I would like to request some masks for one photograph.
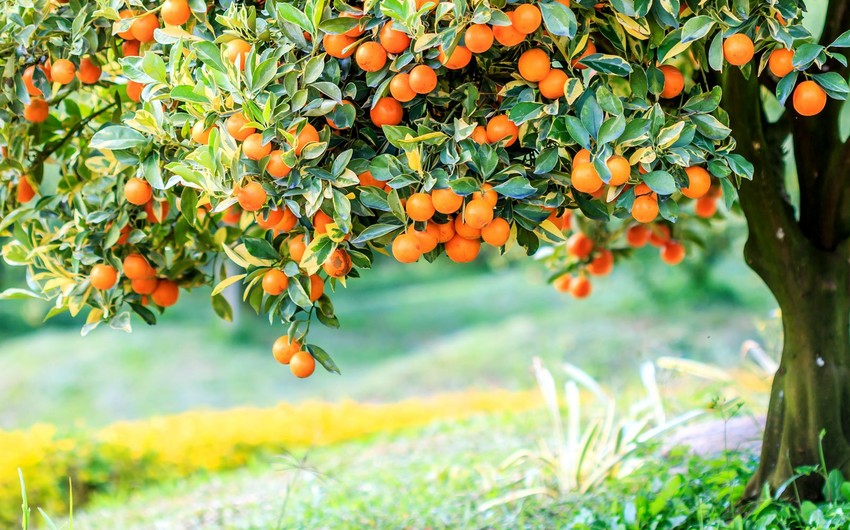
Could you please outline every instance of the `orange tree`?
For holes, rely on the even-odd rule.
[[[850,149],[838,132],[839,103],[848,95],[844,49],[850,45],[850,6],[832,0],[823,34],[816,38],[802,26],[802,0],[458,0],[272,1],[250,3],[192,0],[34,0],[4,3],[0,52],[2,59],[0,228],[5,262],[28,267],[28,289],[7,291],[4,297],[35,296],[56,301],[49,315],[86,313],[84,332],[103,322],[128,329],[132,313],[150,324],[188,288],[212,285],[212,307],[225,319],[231,314],[221,290],[241,282],[251,307],[291,327],[273,346],[274,356],[300,377],[310,376],[317,361],[330,371],[339,371],[325,350],[306,341],[311,320],[338,326],[328,292],[369,268],[375,253],[391,253],[399,262],[432,261],[444,253],[455,262],[472,262],[482,247],[522,247],[529,255],[546,246],[555,287],[582,299],[591,293],[590,276],[606,274],[636,248],[652,242],[667,263],[679,263],[690,245],[688,223],[710,223],[721,199],[731,208],[738,200],[751,229],[745,257],[773,291],[784,313],[785,349],[772,396],[761,463],[747,494],[754,495],[765,482],[776,489],[800,466],[821,462],[850,472],[850,356],[849,317]],[[795,207],[785,190],[783,145],[792,138],[800,193]],[[803,480],[797,485],[805,496],[818,495],[817,484]],[[228,278],[228,261],[243,271]]]

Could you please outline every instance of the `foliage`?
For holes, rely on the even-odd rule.
[[[326,0],[270,1],[258,7],[223,0],[208,11],[205,1],[192,0],[188,22],[160,27],[161,6],[134,0],[70,1],[64,4],[38,0],[5,5],[0,48],[4,62],[0,143],[5,153],[0,164],[0,233],[10,238],[2,250],[8,264],[28,266],[30,291],[8,291],[5,297],[38,296],[56,300],[50,315],[87,311],[85,332],[102,322],[129,330],[131,311],[150,324],[157,319],[150,302],[161,309],[174,303],[173,286],[216,285],[211,304],[224,319],[232,313],[220,290],[229,283],[244,282],[246,300],[271,319],[291,323],[289,336],[302,342],[312,316],[330,326],[339,325],[321,279],[335,286],[369,268],[375,252],[385,252],[405,232],[422,231],[452,219],[442,212],[415,223],[404,203],[414,194],[449,188],[469,202],[489,186],[495,190],[495,214],[510,231],[484,240],[534,253],[542,244],[555,246],[551,261],[558,277],[569,271],[582,274],[596,254],[569,255],[557,220],[574,211],[573,229],[589,234],[597,250],[614,248],[617,259],[630,253],[622,243],[632,218],[667,223],[698,218],[679,210],[685,196],[695,197],[693,167],[704,166],[730,205],[738,180],[753,177],[753,166],[736,153],[717,73],[725,69],[724,44],[732,35],[752,40],[762,59],[742,66],[745,75],[761,77],[784,103],[800,77],[810,78],[833,98],[846,98],[847,83],[833,72],[816,73],[828,61],[846,62],[839,50],[850,44],[845,36],[824,48],[801,26],[802,1],[745,2],[664,0],[659,2],[540,2],[541,26],[517,46],[496,45],[461,65],[451,59],[465,56],[465,29],[473,23],[514,31],[513,10],[526,6],[501,0],[440,2],[369,0],[360,8]],[[547,62],[568,74],[551,98],[543,96],[533,73],[517,72],[517,62],[530,43],[545,51]],[[418,64],[437,73],[437,87],[401,106],[388,96],[393,78]],[[375,71],[364,72],[361,56],[388,25],[412,38]],[[155,294],[110,275],[136,252],[153,265]],[[424,253],[432,261],[448,247],[452,258],[464,262],[479,252],[480,240],[457,237]],[[792,72],[776,83],[765,70],[770,52],[779,46],[795,49]],[[576,185],[573,157],[582,148],[591,155],[582,172],[605,185],[591,193]],[[49,83],[49,65],[70,58],[81,79]],[[608,163],[615,153],[628,161],[627,182],[614,184]],[[286,210],[282,223],[263,230],[239,206],[267,219]],[[324,349],[303,345],[327,370],[338,370]],[[673,264],[685,256],[676,240],[665,247],[664,258]],[[270,269],[284,271],[283,287],[263,285]],[[676,88],[668,66],[684,73],[684,88]],[[244,273],[227,278],[225,260],[244,268]],[[45,102],[50,110],[43,123],[31,113]],[[474,131],[486,124],[487,142],[472,141]],[[234,114],[244,118],[244,128],[228,127]],[[517,130],[505,139],[494,123]],[[673,239],[688,240],[688,230],[676,228]],[[246,127],[260,136],[239,141]],[[590,293],[585,281],[573,293]],[[293,251],[304,235],[305,250]],[[146,42],[122,41],[129,34]]]
[[[309,402],[297,405],[282,404],[270,409],[238,408],[225,411],[193,412],[147,420],[120,422],[94,432],[63,433],[48,425],[39,425],[23,431],[0,432],[0,521],[7,525],[16,519],[15,501],[20,493],[17,471],[20,467],[27,478],[31,501],[49,511],[61,510],[68,495],[64,482],[71,477],[77,504],[82,504],[93,494],[115,489],[126,491],[153,482],[183,477],[199,472],[212,472],[241,467],[256,457],[295,448],[314,447],[424,424],[439,418],[462,418],[478,413],[506,410],[522,411],[540,403],[532,393],[471,392],[443,394],[427,399],[413,399],[385,405],[345,402],[336,404]]]

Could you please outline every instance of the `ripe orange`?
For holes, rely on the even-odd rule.
[[[466,67],[470,62],[472,58],[472,54],[467,47],[457,45],[449,57],[446,54],[441,46],[438,59],[447,69],[456,70]]]
[[[653,246],[658,247],[662,246],[671,239],[671,230],[669,226],[665,224],[654,224],[650,230],[649,243]]]
[[[567,252],[572,256],[580,260],[584,260],[588,258],[594,249],[594,243],[592,239],[582,232],[576,232],[568,238],[566,244]]]
[[[275,269],[269,269],[264,275],[262,281],[262,287],[263,291],[271,296],[278,296],[284,292],[287,289],[289,281],[288,277],[281,270]]]
[[[659,210],[657,199],[653,194],[637,196],[632,207],[632,215],[636,221],[643,223],[649,223],[655,220],[658,216]]]
[[[396,125],[400,124],[403,118],[403,109],[400,103],[392,97],[384,97],[377,101],[370,110],[370,117],[374,125],[381,127],[385,125]]]
[[[123,57],[131,57],[140,55],[140,42],[134,39],[130,39],[132,40],[127,40],[122,43],[121,48]]]
[[[20,178],[16,191],[16,199],[18,203],[23,204],[27,203],[34,198],[36,193],[29,180],[24,174]]]
[[[507,115],[502,114],[494,117],[489,120],[486,130],[487,136],[489,143],[495,143],[506,139],[505,147],[510,147],[515,143],[518,137],[518,128],[516,124],[509,119]]]
[[[127,40],[135,40],[131,30],[132,25],[128,29],[122,32],[116,34],[121,38]],[[126,19],[134,17],[134,12],[126,9],[119,12],[120,19]]]
[[[95,289],[102,290],[107,290],[112,288],[117,282],[117,272],[114,267],[104,264],[97,264],[92,267],[89,278],[91,284]]]
[[[351,45],[355,43],[356,39],[343,34],[333,35],[329,34],[325,34],[322,41],[325,50],[329,56],[339,59],[347,58],[354,54],[355,50]]]
[[[283,151],[278,149],[270,152],[268,161],[266,166],[266,170],[272,177],[277,179],[285,177],[290,173],[292,168],[287,165],[283,160]]]
[[[49,107],[46,101],[41,98],[31,98],[30,103],[24,106],[24,119],[32,123],[40,123],[45,122],[49,114]]]
[[[149,295],[153,293],[158,285],[159,281],[156,277],[151,277],[147,278],[136,279],[131,281],[131,289],[136,293],[142,295]]]
[[[735,34],[725,39],[723,46],[724,58],[731,64],[735,66],[743,66],[750,62],[753,58],[755,50],[753,41],[746,34]]]
[[[481,238],[487,243],[495,247],[501,247],[507,242],[510,236],[510,232],[511,228],[509,223],[503,218],[494,218],[490,223],[481,230]]]
[[[687,187],[681,190],[683,195],[692,199],[698,199],[707,194],[711,186],[711,181],[710,174],[704,168],[696,166],[692,166],[685,169],[689,182]]]
[[[773,51],[770,55],[768,65],[771,72],[777,77],[781,78],[791,73],[794,69],[793,65],[794,51],[787,49],[781,48]]]
[[[134,20],[131,26],[130,31],[134,39],[142,43],[147,43],[154,40],[154,31],[159,28],[159,21],[155,13],[147,13],[147,14],[139,17]]]
[[[492,47],[494,40],[493,30],[487,24],[472,24],[466,31],[464,35],[464,43],[471,53],[483,53],[487,51]]]
[[[141,101],[141,94],[145,86],[145,85],[131,80],[127,82],[126,89],[127,94],[129,98],[133,101],[137,103]]]
[[[698,199],[695,203],[695,214],[699,217],[707,219],[713,217],[717,211],[717,200],[710,196],[705,196]]]
[[[289,364],[292,374],[299,378],[306,378],[312,375],[315,370],[315,359],[307,351],[299,351],[291,356]]]
[[[406,205],[406,211],[409,217],[415,221],[426,221],[433,217],[435,210],[431,195],[421,192],[413,193],[407,200]]]
[[[484,199],[491,207],[495,208],[498,201],[498,193],[494,189],[492,185],[488,183],[484,183],[479,191],[474,192],[472,195],[472,199]]]
[[[514,24],[515,16],[515,12],[509,12],[505,15],[511,20],[512,24],[508,26],[493,26],[493,32],[495,40],[505,47],[512,47],[517,45],[525,40],[526,35],[517,29]]]
[[[618,155],[614,155],[607,160],[606,164],[611,174],[609,185],[614,186],[619,186],[627,182],[631,173],[631,167],[628,161],[625,157]]]
[[[556,278],[553,282],[553,287],[559,292],[565,293],[569,292],[569,287],[571,282],[573,278],[571,274],[567,273]]]
[[[479,255],[481,243],[478,239],[468,239],[456,234],[452,239],[445,243],[445,247],[446,255],[453,261],[457,263],[470,263]]]
[[[539,82],[546,78],[551,69],[551,62],[547,53],[541,49],[537,48],[533,48],[524,52],[519,58],[518,67],[521,76],[526,80],[530,82]],[[530,6],[530,4],[523,4],[523,6]]]
[[[542,20],[541,10],[536,6],[532,4],[523,4],[514,9],[513,25],[516,30],[527,35],[535,32],[540,27]]]
[[[639,248],[645,246],[649,240],[650,236],[650,229],[645,225],[639,223],[628,228],[626,232],[626,237],[628,244],[634,248]]]
[[[589,280],[589,279],[584,276],[579,276],[571,279],[569,291],[572,296],[578,299],[583,299],[588,297],[592,291],[592,285]]]
[[[295,340],[290,341],[289,336],[283,335],[274,341],[272,348],[273,357],[280,363],[285,365],[289,364],[291,359],[295,353],[301,350],[301,344]]]
[[[33,77],[35,70],[35,66],[31,65],[25,69],[22,76],[27,92],[31,96],[39,96],[43,95],[42,91],[35,86],[33,81]]]
[[[419,239],[415,234],[402,233],[396,237],[392,244],[392,253],[395,259],[402,263],[412,263],[417,261],[421,256],[422,252]]]
[[[538,87],[541,95],[549,99],[557,99],[565,95],[565,85],[568,80],[568,77],[566,73],[559,69],[550,69],[548,74],[539,82]]]
[[[436,224],[429,221],[426,225],[425,230],[417,230],[414,228],[412,233],[418,238],[421,252],[423,255],[432,251],[436,248],[439,242],[440,231]]]
[[[71,83],[75,77],[76,71],[76,66],[70,61],[66,59],[57,59],[52,65],[51,72],[54,82],[64,85]]]
[[[330,254],[323,264],[323,269],[330,277],[337,278],[346,276],[350,271],[352,267],[352,261],[350,256],[344,249],[338,248]]]
[[[824,110],[827,102],[827,94],[815,81],[807,80],[799,84],[795,90],[793,96],[793,106],[797,113],[803,116],[815,116]]]
[[[250,212],[254,212],[261,209],[265,205],[267,198],[267,193],[259,183],[255,182],[250,182],[238,191],[237,198],[240,207],[244,210]]]
[[[586,46],[583,52],[577,57],[571,61],[571,65],[576,69],[583,70],[587,68],[587,66],[578,62],[588,56],[595,54],[597,51],[594,41],[588,41]]]
[[[279,223],[274,227],[275,231],[280,232],[287,233],[293,229],[297,225],[298,219],[295,215],[290,209],[286,207],[282,207],[283,215]]]
[[[232,137],[238,141],[244,141],[247,137],[256,132],[255,127],[246,127],[246,124],[250,122],[241,111],[237,111],[225,120],[225,128]]]
[[[251,44],[242,39],[238,38],[225,43],[224,55],[230,63],[236,65],[240,71],[245,69],[248,54],[251,52],[252,48]]]
[[[310,299],[313,303],[317,301],[323,296],[324,290],[324,282],[321,277],[316,274],[310,276]]]
[[[255,218],[257,225],[266,230],[272,229],[281,222],[284,216],[284,209],[276,209],[269,209],[266,215],[259,211],[255,213]]]
[[[587,164],[591,163],[591,153],[586,149],[579,149],[573,157],[572,162],[572,166],[574,167],[581,164]]]
[[[670,265],[677,265],[683,261],[686,255],[686,251],[683,245],[676,241],[669,241],[662,246],[660,251],[661,259],[666,263]]]
[[[457,212],[463,204],[463,197],[457,194],[450,188],[446,188],[444,189],[434,189],[431,193],[431,198],[434,209],[438,212],[445,214],[451,214]]]
[[[384,182],[376,180],[371,172],[367,170],[357,176],[361,186],[371,186],[379,188],[384,188]]]
[[[409,46],[411,42],[411,38],[403,31],[395,30],[392,26],[393,24],[391,20],[382,27],[378,35],[380,43],[387,52],[397,54],[404,52]]]
[[[244,140],[242,147],[243,152],[247,158],[257,161],[269,155],[272,149],[271,142],[263,144],[263,135],[260,133],[253,133]]]
[[[357,48],[355,55],[355,61],[360,68],[367,72],[378,72],[386,65],[387,59],[387,52],[381,44],[371,41],[366,41]]]
[[[306,245],[303,234],[299,234],[291,238],[288,245],[290,256],[295,262],[300,262],[306,250]]]
[[[604,276],[610,274],[613,269],[614,263],[614,257],[612,252],[608,249],[603,249],[598,253],[586,267],[587,271],[592,275],[599,276]]]
[[[172,306],[177,303],[179,296],[179,289],[177,285],[174,281],[164,279],[159,281],[151,297],[153,302],[157,305],[164,308]]]
[[[187,0],[165,0],[162,5],[160,12],[160,15],[165,23],[170,25],[179,26],[184,24],[191,18],[191,10]]]
[[[131,280],[142,279],[153,277],[155,275],[155,271],[144,257],[138,253],[134,253],[127,256],[123,261],[123,270],[124,276]]]
[[[494,208],[490,203],[482,198],[469,201],[464,210],[464,219],[466,224],[475,229],[481,229],[488,225],[494,218]]]
[[[345,32],[344,35],[354,38],[360,37],[365,31],[365,29],[359,23],[351,29]],[[344,18],[354,18],[358,20],[358,21],[363,18],[363,14],[357,14],[348,12],[344,12],[339,15]]]
[[[160,223],[167,218],[170,208],[169,202],[165,201],[158,201],[150,200],[144,206],[144,210],[146,213],[148,222],[153,223]]]
[[[323,234],[327,233],[327,225],[334,223],[333,218],[324,212],[319,209],[313,217],[312,222],[314,229],[317,234]]]
[[[486,131],[486,127],[480,125],[475,127],[471,136],[472,140],[478,144],[482,144],[489,143]]]
[[[100,78],[102,71],[101,67],[92,61],[91,58],[85,57],[80,62],[80,67],[77,73],[78,79],[84,84],[95,84]]]
[[[242,216],[242,210],[238,204],[234,204],[223,213],[221,220],[224,224],[231,225],[237,225],[240,223]]]
[[[482,229],[473,227],[465,222],[462,215],[458,215],[455,219],[453,229],[458,236],[468,239],[472,239],[476,240],[480,238]]]
[[[572,187],[579,192],[588,193],[592,194],[601,189],[604,183],[592,163],[581,163],[573,166],[571,179]]]
[[[143,205],[152,199],[152,189],[150,185],[147,181],[136,177],[132,177],[126,182],[124,189],[124,198],[130,203],[136,205]]]
[[[454,223],[450,221],[443,224],[439,224],[433,221],[429,221],[428,224],[430,226],[434,226],[437,230],[437,239],[438,243],[445,243],[452,239],[455,235]]]
[[[417,94],[410,86],[410,74],[406,73],[399,73],[394,76],[391,81],[389,87],[391,96],[401,102],[407,102],[413,100]]]
[[[301,155],[305,147],[309,144],[319,142],[320,138],[318,132],[314,126],[309,123],[306,123],[296,137],[296,141],[294,147],[295,152],[297,156]],[[294,135],[296,130],[292,128],[289,132]]]
[[[214,126],[204,129],[204,120],[198,120],[193,126],[191,130],[191,137],[194,142],[204,145],[208,145],[209,138],[211,131]]]
[[[437,87],[437,76],[435,71],[430,67],[426,65],[418,65],[410,71],[409,78],[409,85],[412,90],[418,94],[423,95],[430,93]]]
[[[671,99],[677,97],[683,92],[685,81],[682,72],[674,66],[668,65],[663,65],[658,68],[664,74],[664,87],[659,97],[666,99]]]

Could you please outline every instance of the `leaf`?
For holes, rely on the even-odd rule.
[[[257,258],[263,259],[276,260],[280,259],[280,253],[266,240],[261,238],[247,237],[243,237],[242,239],[249,254]]]
[[[206,104],[210,103],[209,98],[194,91],[194,87],[186,85],[178,85],[171,90],[170,95],[171,99],[187,102]]]
[[[544,25],[550,34],[567,38],[572,39],[576,34],[578,26],[575,14],[565,5],[559,2],[542,2],[537,5],[541,11]]]
[[[341,374],[340,370],[328,353],[320,347],[311,344],[306,346],[307,350],[328,372],[332,372],[337,374]]]
[[[829,47],[846,48],[850,47],[850,30],[848,30],[843,33],[830,44]]]
[[[146,51],[143,57],[142,64],[142,68],[145,74],[155,81],[163,84],[167,83],[166,67],[162,58],[157,54],[151,51]]]
[[[201,41],[194,44],[196,53],[203,63],[221,72],[226,72],[226,68],[222,60],[219,47],[215,44],[209,41]]]
[[[287,2],[277,2],[276,4],[277,14],[284,20],[297,26],[311,35],[316,33],[315,29],[305,13],[300,10],[293,5]]]
[[[711,16],[701,15],[690,18],[686,21],[682,29],[681,42],[684,43],[689,43],[705,37],[714,26],[715,21]]]
[[[245,278],[248,274],[238,274],[225,279],[220,282],[216,285],[212,291],[211,296],[215,296],[222,292],[230,286],[240,281]]]
[[[601,54],[597,53],[588,56],[581,59],[580,63],[585,65],[601,73],[611,74],[623,77],[627,76],[632,72],[632,68],[630,64],[622,58],[618,56]]]
[[[8,300],[31,299],[38,299],[42,300],[46,299],[45,296],[24,289],[16,288],[10,288],[0,293],[0,300]]]
[[[365,229],[355,238],[351,242],[351,244],[359,246],[366,242],[383,236],[397,230],[403,228],[403,225],[378,223],[370,226]]]
[[[678,190],[674,177],[669,173],[665,171],[652,171],[642,176],[643,181],[655,192],[661,195],[670,195],[674,193]]]
[[[690,118],[696,126],[698,131],[709,139],[718,141],[727,138],[731,133],[731,129],[722,123],[716,118],[709,114],[700,114],[698,115],[694,115]]]
[[[626,122],[625,117],[621,114],[605,121],[600,128],[597,140],[598,144],[605,144],[616,141],[625,130],[626,126]]]
[[[537,117],[540,115],[544,106],[542,103],[530,102],[523,102],[517,104],[509,110],[509,119],[518,125]]]
[[[319,269],[331,253],[337,248],[338,244],[332,240],[327,234],[322,234],[312,240],[306,250],[301,260],[300,265],[310,274],[315,274]]]
[[[227,322],[233,322],[233,310],[230,304],[223,295],[213,295],[211,299],[213,308],[216,314],[223,320]]]
[[[527,178],[520,176],[516,176],[503,183],[496,186],[494,188],[500,195],[516,199],[522,199],[530,196],[536,193],[537,189],[530,184]]]
[[[129,127],[120,125],[110,125],[98,131],[93,135],[89,145],[95,149],[117,150],[130,149],[142,146],[148,142],[147,138],[137,131]]]
[[[824,51],[824,47],[817,44],[805,43],[794,49],[794,54],[792,62],[794,69],[798,71],[804,71],[808,69],[819,55]]]
[[[841,100],[846,100],[850,91],[846,80],[838,72],[825,72],[827,73],[813,74],[812,76],[813,80],[826,91],[831,98]]]

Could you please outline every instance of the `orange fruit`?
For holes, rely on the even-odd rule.
[[[655,220],[658,216],[659,210],[657,199],[652,194],[637,196],[632,207],[632,215],[635,220],[642,223],[649,223]]]
[[[167,217],[170,209],[170,204],[166,201],[161,202],[152,200],[145,203],[144,210],[146,213],[148,222],[153,223],[160,223]]]
[[[248,54],[251,52],[252,48],[251,44],[242,39],[238,38],[227,42],[224,46],[224,52],[225,56],[230,63],[236,65],[240,71],[245,69]]]
[[[268,161],[266,166],[266,170],[270,176],[277,179],[285,177],[290,173],[292,168],[287,165],[283,160],[283,151],[278,149],[270,152]]]
[[[683,261],[686,255],[686,251],[683,245],[676,241],[669,241],[662,246],[660,251],[661,259],[666,263],[670,265],[677,265]]]
[[[75,77],[76,71],[76,66],[70,61],[66,59],[57,59],[52,65],[51,72],[54,82],[64,85],[71,83]]]
[[[122,32],[116,34],[121,38],[127,40],[136,40],[132,33],[131,29],[132,25],[128,29]],[[123,10],[119,12],[120,19],[126,19],[134,17],[134,13],[130,10]]]
[[[371,186],[379,188],[384,188],[384,182],[376,180],[371,172],[368,170],[358,175],[358,179],[361,186]]]
[[[577,57],[571,61],[571,65],[576,69],[583,70],[587,68],[587,66],[578,62],[588,56],[595,54],[597,51],[597,49],[594,42],[588,41],[586,46],[583,52]]]
[[[588,297],[592,291],[592,285],[587,277],[581,276],[571,279],[569,290],[572,296],[578,299],[583,299]]]
[[[350,255],[343,249],[337,247],[328,257],[323,264],[323,269],[330,277],[337,278],[346,276],[350,271],[352,267],[352,261]]]
[[[366,31],[359,23],[348,31],[344,32],[344,35],[354,38],[360,37]],[[363,18],[363,14],[357,14],[346,12],[340,14],[340,17],[347,18],[354,18],[359,20]]]
[[[465,222],[462,215],[458,215],[455,219],[453,229],[458,236],[468,239],[472,239],[476,240],[480,238],[482,229],[473,227]]]
[[[26,176],[22,175],[19,181],[16,191],[16,199],[18,203],[23,204],[27,203],[33,199],[36,193],[29,180]]]
[[[223,213],[221,220],[224,224],[233,225],[237,225],[240,223],[242,215],[242,211],[238,204],[234,204]]]
[[[513,24],[514,28],[521,33],[528,35],[535,32],[540,27],[542,20],[541,10],[536,6],[532,4],[523,4],[514,9]]]
[[[609,185],[614,186],[619,186],[627,182],[631,173],[631,167],[628,161],[625,157],[618,155],[613,155],[607,160],[606,164],[611,174]]]
[[[331,118],[329,114],[325,116],[326,121],[330,127],[336,130],[347,129],[351,127],[346,127],[342,128],[338,126]],[[350,105],[354,107],[353,103],[348,100],[342,100],[342,102],[334,107],[334,110],[342,105]],[[355,115],[356,113],[356,106],[355,108]]]
[[[776,49],[770,54],[768,65],[771,72],[777,77],[781,78],[791,73],[794,69],[793,65],[794,51],[787,49],[782,48]]]
[[[123,57],[131,57],[140,55],[140,42],[134,39],[133,39],[122,42],[121,48]]]
[[[127,201],[128,202],[135,205],[143,205],[149,202],[152,197],[152,189],[149,183],[145,180],[136,177],[132,177],[126,182],[124,189],[124,196]]]
[[[317,234],[323,234],[327,233],[327,225],[334,223],[333,218],[324,212],[320,210],[317,211],[312,220],[312,222],[314,229]]]
[[[370,117],[374,125],[381,127],[385,125],[396,125],[400,124],[403,118],[403,109],[400,102],[390,97],[385,97],[380,99],[374,104],[370,110]]]
[[[100,78],[102,71],[101,67],[92,61],[91,58],[85,57],[80,62],[80,67],[76,74],[81,83],[86,84],[95,84]]]
[[[381,44],[371,41],[366,41],[357,48],[355,55],[355,61],[360,68],[367,72],[378,72],[386,65],[387,59],[387,52]]]
[[[551,68],[551,62],[547,53],[541,49],[537,48],[533,48],[524,52],[520,57],[518,63],[518,67],[520,74],[526,81],[533,82],[543,81],[550,72]],[[521,7],[531,5],[524,3]]]
[[[147,278],[136,279],[131,281],[131,289],[136,293],[142,295],[149,295],[153,293],[158,285],[159,281],[156,277],[151,277]]]
[[[568,79],[567,74],[561,70],[557,69],[550,69],[549,73],[538,83],[538,88],[542,96],[551,99],[557,99],[565,95],[565,85]]]
[[[574,167],[581,164],[586,164],[591,163],[591,153],[586,149],[580,149],[573,157],[572,162],[572,166]]]
[[[665,224],[656,224],[651,227],[649,238],[649,243],[653,246],[658,247],[662,246],[671,239],[671,231],[669,226]]]
[[[510,147],[515,143],[518,137],[518,126],[510,120],[507,115],[502,114],[494,117],[489,120],[486,129],[487,137],[489,143],[495,143],[507,139],[504,147]]]
[[[492,185],[488,183],[484,183],[479,191],[474,192],[472,195],[472,199],[484,199],[491,207],[495,208],[498,201],[498,193],[494,189]]]
[[[33,123],[40,123],[45,122],[49,114],[49,107],[46,101],[41,98],[32,98],[29,104],[25,105],[24,112],[24,119]]]
[[[639,223],[628,228],[626,232],[626,237],[628,244],[634,248],[639,248],[645,246],[649,240],[650,236],[650,229],[645,225]]]
[[[420,248],[422,254],[428,253],[434,250],[437,246],[439,242],[440,231],[436,224],[429,221],[426,225],[425,230],[419,231],[414,228],[413,233],[419,240]]]
[[[288,245],[290,256],[295,262],[300,262],[306,250],[306,245],[303,234],[299,234],[291,238]]]
[[[489,143],[486,131],[486,127],[480,125],[475,127],[471,136],[472,140],[478,144],[482,144]]]
[[[793,105],[796,112],[802,116],[813,116],[818,114],[824,110],[827,102],[827,94],[815,81],[807,80],[799,84],[795,90],[793,96]]]
[[[695,214],[699,217],[707,219],[713,217],[717,211],[717,200],[713,197],[709,196],[705,196],[698,199],[695,203]]]
[[[409,78],[409,85],[412,90],[418,94],[423,95],[430,93],[437,87],[437,76],[435,71],[430,67],[426,65],[418,65],[410,71]]]
[[[403,31],[393,29],[393,23],[391,20],[381,28],[378,35],[381,46],[389,53],[399,54],[407,50],[411,42],[411,38]]]
[[[421,192],[413,193],[407,200],[406,205],[406,211],[409,217],[415,221],[426,221],[433,217],[435,210],[432,200],[431,195]]]
[[[295,215],[290,209],[286,207],[282,207],[283,214],[279,223],[274,226],[274,231],[279,232],[287,233],[290,231],[297,225],[298,219]]]
[[[710,175],[704,168],[696,166],[692,166],[685,169],[688,179],[688,186],[681,189],[683,195],[692,199],[698,199],[707,194],[711,186],[711,179]]]
[[[313,303],[317,301],[323,296],[324,290],[324,282],[321,277],[316,274],[310,276],[310,299]]]
[[[573,166],[571,179],[572,187],[579,192],[588,193],[592,194],[601,189],[604,183],[592,163],[581,163]]]
[[[501,247],[507,242],[510,236],[510,232],[511,228],[509,223],[503,218],[495,218],[481,230],[481,238],[487,243],[495,247]]]
[[[315,370],[315,359],[307,351],[299,351],[291,356],[289,364],[292,374],[299,378],[306,378],[312,375]]]
[[[165,0],[162,5],[160,12],[160,15],[165,23],[170,25],[179,26],[184,24],[191,18],[191,10],[187,0]]]
[[[145,85],[131,80],[126,83],[126,91],[129,98],[133,101],[137,103],[141,101],[141,94],[145,86]]]
[[[209,138],[211,131],[214,126],[204,129],[204,120],[198,120],[193,126],[191,130],[191,139],[195,142],[204,145],[208,145]]]
[[[347,58],[354,54],[355,50],[351,45],[355,43],[356,39],[343,34],[333,35],[329,34],[325,34],[322,41],[325,50],[329,56],[339,59]]]
[[[473,53],[483,53],[487,51],[492,47],[494,40],[493,30],[487,24],[473,24],[468,28],[464,34],[464,43],[467,49]]]
[[[254,212],[261,209],[265,205],[267,198],[267,193],[259,183],[255,182],[250,182],[238,191],[237,198],[240,207],[244,210],[250,212]]]
[[[613,253],[607,249],[603,249],[598,253],[586,267],[587,271],[592,275],[599,276],[604,276],[610,274],[613,269],[614,261]]]
[[[159,20],[155,13],[148,13],[135,19],[132,24],[130,30],[134,39],[142,43],[147,43],[154,40],[154,31],[159,28]]]
[[[755,50],[753,41],[746,34],[735,34],[725,39],[723,46],[724,58],[731,64],[735,66],[743,66],[750,62],[753,58]]]
[[[173,306],[178,301],[179,295],[179,289],[176,283],[170,280],[163,279],[159,281],[151,297],[153,302],[157,305],[163,308]]]
[[[31,96],[39,96],[43,95],[43,92],[35,86],[33,81],[33,77],[35,70],[35,66],[31,65],[25,69],[22,76],[27,92]]]
[[[659,97],[666,99],[671,99],[677,97],[683,92],[685,82],[684,77],[680,70],[674,66],[668,65],[663,65],[658,68],[664,74],[664,87]]]
[[[259,211],[255,213],[255,218],[257,225],[266,230],[274,229],[283,219],[285,209],[273,209],[268,209],[268,213],[265,215]]]
[[[457,263],[470,263],[479,255],[481,243],[478,239],[468,239],[456,234],[452,239],[445,243],[445,250],[448,258]]]
[[[241,111],[237,111],[225,120],[225,128],[232,137],[238,141],[244,141],[249,136],[255,133],[256,129],[253,127],[245,127],[250,122]]]
[[[257,161],[269,155],[272,149],[271,142],[263,144],[263,135],[260,133],[253,133],[245,139],[242,146],[243,152],[247,158]]]
[[[526,36],[527,35],[517,30],[514,24],[514,12],[509,12],[505,15],[511,20],[512,24],[508,26],[493,26],[493,32],[495,40],[505,47],[512,47],[517,45],[525,40]]]
[[[399,73],[394,76],[391,81],[389,87],[391,96],[401,102],[407,102],[413,100],[417,94],[410,86],[410,74],[406,73]]]
[[[469,201],[464,210],[464,220],[466,224],[475,229],[481,229],[488,225],[494,218],[494,208],[490,203],[482,198]]]
[[[576,232],[567,239],[566,246],[567,252],[572,256],[580,260],[585,260],[590,256],[594,248],[594,243],[592,239],[582,232]]]
[[[305,147],[309,144],[319,142],[320,138],[318,132],[314,126],[309,123],[306,123],[296,137],[296,141],[294,147],[295,152],[297,156],[301,155]],[[294,135],[296,130],[292,128],[289,132]]]
[[[571,282],[573,278],[572,275],[567,273],[560,276],[556,278],[553,282],[553,287],[559,292],[565,293],[569,292],[569,287]]]
[[[457,194],[450,188],[446,188],[442,189],[434,189],[431,193],[431,198],[434,210],[443,214],[451,214],[457,212],[463,204],[463,197]]]
[[[432,221],[427,222],[430,226],[434,226],[437,230],[437,237],[438,243],[446,243],[454,237],[455,233],[454,223],[451,221],[441,224]]]
[[[273,357],[280,363],[286,365],[290,363],[291,359],[295,353],[301,350],[301,344],[295,340],[290,341],[289,336],[283,335],[274,341],[272,348]]]
[[[402,233],[395,238],[392,244],[392,253],[395,259],[402,263],[412,263],[417,261],[421,256],[422,252],[419,239],[415,234]]]
[[[123,270],[124,276],[131,280],[142,279],[153,277],[155,275],[155,271],[144,257],[138,253],[134,253],[127,256],[123,261]]]
[[[447,69],[456,70],[464,68],[471,62],[472,54],[465,46],[456,46],[451,55],[447,57],[441,46],[440,51],[438,59]]]
[[[283,293],[287,289],[289,281],[288,277],[281,270],[275,269],[269,269],[264,275],[262,281],[262,287],[263,291],[271,296],[278,296]]]
[[[92,268],[89,276],[91,285],[96,289],[101,290],[107,290],[112,288],[117,282],[117,272],[115,268],[109,265],[103,264],[95,264]]]

